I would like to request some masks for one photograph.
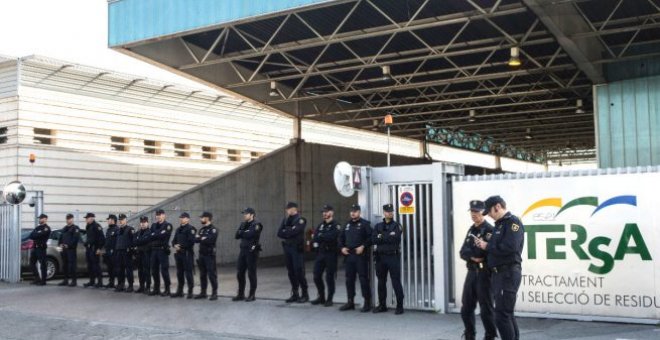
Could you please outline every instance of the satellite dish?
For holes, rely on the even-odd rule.
[[[22,203],[26,197],[26,188],[21,182],[17,181],[12,181],[5,186],[2,193],[4,200],[8,203],[12,205],[17,205]]]
[[[345,197],[349,197],[353,196],[355,190],[354,189],[352,179],[352,168],[350,164],[343,161],[338,163],[335,167],[334,172],[334,181],[336,188],[340,195]]]

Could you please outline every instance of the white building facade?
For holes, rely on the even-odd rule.
[[[87,211],[95,212],[100,220],[109,214],[122,212],[133,214],[289,143],[294,136],[294,120],[254,103],[209,90],[194,89],[38,56],[20,58],[0,58],[0,184],[19,179],[31,190],[43,190],[45,210],[54,226],[62,224],[66,213],[75,213],[79,224]],[[519,172],[544,170],[541,165],[438,145],[429,145],[426,151],[421,141],[397,137],[391,139],[391,153],[412,157],[430,157],[437,160]],[[302,124],[301,137],[308,142],[334,145],[380,152],[387,151],[387,137],[381,133],[354,129],[305,120]],[[24,208],[23,221],[32,221],[32,212]],[[29,162],[30,154],[37,156],[34,165]]]

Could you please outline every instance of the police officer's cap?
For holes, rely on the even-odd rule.
[[[241,212],[243,214],[254,214],[256,213],[254,209],[250,207],[248,207],[244,208]]]
[[[95,216],[95,214],[90,212],[89,212],[83,217],[86,218],[94,218]]]
[[[140,222],[148,222],[149,220],[147,216],[141,216],[140,218]]]
[[[298,208],[298,204],[294,202],[288,202],[286,206],[286,209],[294,208]]]
[[[491,209],[493,207],[497,204],[504,204],[505,202],[503,198],[498,195],[488,197],[484,203],[485,205],[484,210],[482,214],[486,216]]]
[[[119,220],[123,220],[127,219],[127,215],[123,214],[119,214],[118,216]]]
[[[110,220],[111,219],[115,221],[117,221],[117,216],[113,214],[110,214],[107,218],[106,220]]]
[[[469,211],[479,212],[483,212],[485,209],[485,205],[483,201],[477,200],[471,200],[470,203]]]
[[[391,204],[387,204],[383,205],[383,211],[388,212],[393,212],[394,210],[393,205]]]
[[[334,208],[330,205],[327,204],[322,207],[322,212],[325,212],[334,211]]]
[[[70,214],[66,214],[66,219],[70,219],[74,218],[74,215],[69,213]]]
[[[155,213],[158,217],[158,215],[162,215],[166,213],[165,212],[163,209],[159,209],[158,210],[157,209]]]
[[[180,214],[179,218],[190,218],[190,215],[186,212],[184,212]]]
[[[356,204],[353,204],[350,209],[351,212],[360,211],[361,211],[361,209],[360,205]]]
[[[47,219],[49,217],[45,214],[41,214],[37,217],[40,219],[45,218]]]
[[[199,217],[203,218],[205,217],[211,219],[213,218],[213,214],[209,212],[203,212],[201,216]]]

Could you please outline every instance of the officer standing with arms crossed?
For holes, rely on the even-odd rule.
[[[134,236],[135,231],[133,227],[127,225],[127,216],[124,214],[119,214],[119,227],[117,233],[115,256],[118,276],[118,283],[115,289],[116,292],[125,292],[129,293],[133,292],[134,277],[132,252]],[[125,287],[126,280],[129,286]]]
[[[335,291],[335,282],[337,265],[338,238],[341,227],[334,219],[334,210],[332,206],[328,205],[324,205],[322,209],[323,221],[314,231],[312,240],[313,242],[313,247],[317,252],[314,270],[314,280],[318,294],[317,298],[310,303],[314,305],[324,304],[324,306],[329,307],[333,305],[333,298]],[[325,279],[328,290],[327,299],[325,296],[325,289],[323,279],[323,273],[325,270]]]
[[[200,272],[201,289],[200,294],[196,295],[193,299],[203,299],[207,298],[207,282],[210,281],[212,289],[212,293],[209,299],[212,301],[217,300],[218,283],[217,278],[216,255],[216,245],[218,234],[217,228],[212,224],[213,216],[210,212],[203,212],[200,217],[202,226],[196,237],[196,242],[200,244],[199,251],[198,265]]]
[[[116,266],[115,252],[117,233],[118,229],[116,224],[117,222],[117,218],[114,214],[110,214],[107,219],[108,227],[106,231],[105,237],[105,241],[103,259],[107,269],[109,279],[109,283],[104,287],[109,289],[111,288],[115,288]]]
[[[397,222],[393,220],[394,212],[393,204],[385,204],[383,208],[384,219],[373,228],[372,241],[374,245],[375,255],[376,273],[378,280],[378,290],[379,306],[372,311],[375,313],[387,312],[387,306],[386,301],[387,295],[387,274],[389,273],[397,302],[395,314],[399,315],[404,313],[403,304],[404,295],[400,277],[401,270],[400,253],[400,247],[402,231],[401,225]]]
[[[291,296],[284,302],[289,303],[297,302],[302,303],[309,301],[308,288],[307,282],[305,277],[304,258],[304,234],[306,226],[306,219],[300,216],[297,203],[293,202],[289,202],[286,206],[287,217],[283,219],[278,230],[278,237],[282,239],[282,244],[285,256],[288,275],[292,289]],[[300,287],[303,295],[299,295],[298,288]]]
[[[47,225],[48,215],[42,214],[38,216],[39,221],[39,225],[35,227],[28,238],[34,241],[34,247],[31,253],[30,264],[34,277],[33,285],[46,285],[47,273],[47,255],[46,257],[47,242],[51,233],[51,228]],[[37,260],[39,263],[40,270],[37,269]]]
[[[488,241],[491,237],[493,232],[493,227],[484,218],[482,214],[485,209],[484,202],[476,200],[471,201],[469,210],[473,224],[469,229],[460,251],[460,256],[466,263],[468,271],[465,280],[463,289],[461,314],[465,329],[463,337],[467,340],[476,340],[475,311],[478,302],[480,309],[480,315],[485,331],[485,340],[491,340],[496,338],[497,332],[493,315],[493,301],[491,293],[491,275],[486,263],[486,252],[478,247],[476,240],[481,239]]]
[[[100,265],[100,255],[105,241],[105,237],[101,225],[96,222],[94,213],[87,213],[84,218],[86,219],[86,240],[85,244],[86,252],[86,259],[89,276],[89,282],[83,285],[85,288],[94,286],[99,289],[103,286],[102,277],[102,273]],[[96,286],[95,283],[95,278],[96,280]]]
[[[190,215],[185,212],[180,215],[180,225],[177,229],[173,238],[172,245],[175,250],[174,256],[177,270],[177,290],[175,294],[171,295],[172,298],[176,298],[183,297],[184,277],[188,284],[187,297],[190,300],[193,296],[194,281],[193,277],[194,257],[194,247],[196,236],[196,228],[189,224],[190,220]]]
[[[173,228],[171,224],[166,221],[166,216],[164,210],[160,209],[156,211],[156,217],[157,221],[151,225],[150,245],[151,249],[151,267],[153,279],[153,290],[148,294],[151,296],[159,295],[164,297],[170,295],[169,257],[169,241]],[[161,273],[165,287],[163,292],[160,291],[160,277]]]
[[[147,216],[140,216],[140,229],[135,233],[134,240],[134,244],[136,247],[136,262],[138,266],[138,271],[139,287],[136,291],[136,293],[143,293],[147,294],[150,292],[151,284],[151,272],[150,268],[151,254],[150,241],[151,232],[149,228],[149,221]]]
[[[499,196],[491,196],[485,202],[484,215],[488,214],[496,223],[490,240],[479,239],[476,244],[482,249],[487,251],[487,263],[492,273],[492,292],[495,298],[495,321],[502,340],[519,340],[519,332],[514,313],[517,293],[521,282],[521,275],[522,251],[524,244],[524,228],[520,219],[507,211],[504,199]]]
[[[345,257],[346,286],[347,292],[348,302],[340,307],[340,311],[355,310],[354,298],[356,294],[355,291],[356,273],[359,278],[361,290],[364,302],[361,312],[368,312],[372,309],[371,298],[371,291],[369,279],[369,248],[371,244],[372,231],[370,222],[361,217],[361,207],[355,203],[351,208],[350,215],[351,219],[341,231],[339,239],[339,245],[341,252]]]
[[[59,239],[58,244],[63,262],[62,266],[64,275],[64,279],[58,286],[66,286],[75,287],[77,283],[76,269],[77,265],[77,245],[80,240],[80,236],[79,227],[73,223],[74,217],[72,214],[67,214],[66,219],[67,225],[62,230]]]
[[[259,242],[261,233],[263,229],[262,224],[255,219],[256,212],[253,208],[247,207],[242,212],[244,220],[239,227],[235,235],[235,239],[240,239],[240,251],[237,263],[237,270],[238,290],[237,295],[231,301],[240,301],[244,300],[248,302],[254,301],[257,287],[257,276],[256,272],[258,255],[261,250],[261,246]],[[250,290],[247,299],[245,297],[245,288],[246,284],[245,275],[247,270],[250,283]]]

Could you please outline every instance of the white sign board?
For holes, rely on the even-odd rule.
[[[415,186],[401,186],[398,188],[399,210],[399,215],[410,215],[415,213],[416,202],[415,191]]]
[[[629,174],[525,179],[465,181],[455,182],[453,186],[455,267],[456,271],[454,286],[457,305],[459,309],[466,270],[464,261],[457,254],[472,223],[467,209],[471,200],[478,199],[483,200],[492,195],[501,195],[506,201],[508,210],[522,219],[525,230],[525,245],[522,256],[522,280],[518,295],[516,310],[522,312],[659,320],[660,316],[660,248],[660,173]]]

